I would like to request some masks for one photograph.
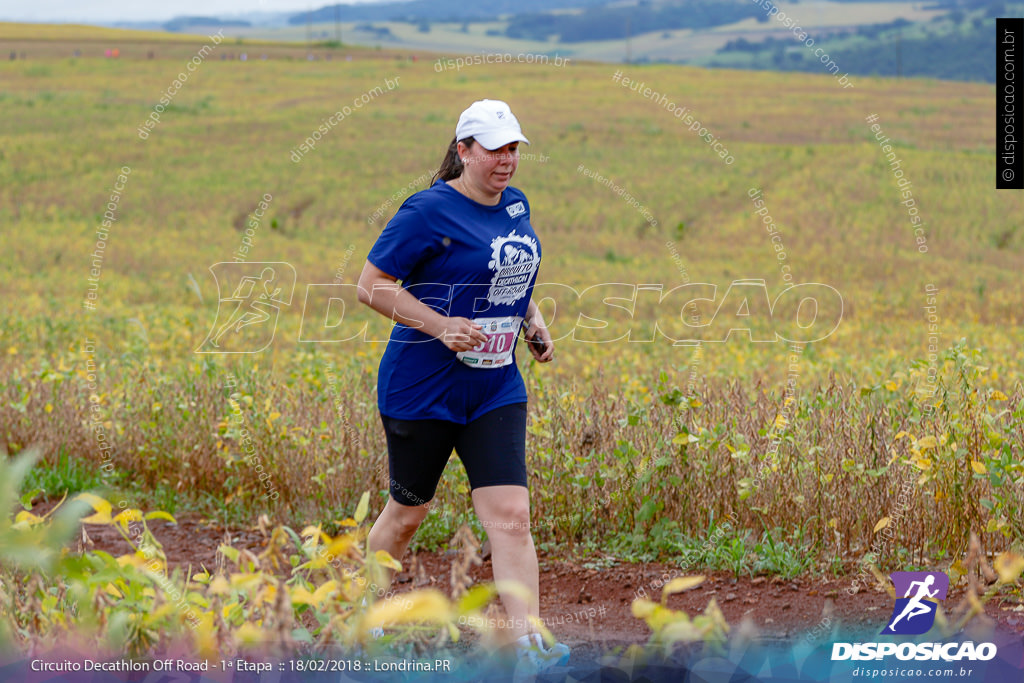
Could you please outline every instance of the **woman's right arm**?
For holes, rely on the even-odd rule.
[[[480,326],[463,317],[449,317],[439,313],[423,303],[397,283],[397,279],[381,270],[367,260],[358,281],[358,300],[388,318],[406,325],[438,339],[449,349],[456,352],[471,350],[488,339]]]

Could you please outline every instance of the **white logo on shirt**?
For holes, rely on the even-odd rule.
[[[524,203],[520,201],[506,207],[506,210],[511,218],[514,218],[527,212]]]
[[[498,236],[491,242],[492,258],[488,265],[495,273],[491,280],[491,285],[486,299],[492,304],[512,304],[524,296],[538,268],[540,259],[536,240],[530,236],[518,234],[514,231],[506,236]]]

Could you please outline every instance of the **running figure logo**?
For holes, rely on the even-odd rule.
[[[196,350],[197,353],[256,353],[268,347],[273,340],[281,307],[290,305],[297,275],[290,263],[265,263],[220,262],[210,267],[218,287],[219,306],[216,319],[206,339]],[[237,283],[232,290],[222,290],[221,283]],[[222,291],[232,291],[230,296],[223,296]]]
[[[941,572],[895,572],[891,574],[894,583],[896,594],[904,597],[897,597],[892,615],[888,625],[880,634],[921,635],[930,630],[934,622],[938,602],[946,598],[949,581],[948,576]]]

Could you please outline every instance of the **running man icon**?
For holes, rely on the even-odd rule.
[[[210,267],[218,288],[218,304],[217,317],[203,343],[196,349],[196,353],[254,353],[263,350],[272,342],[281,310],[290,305],[296,278],[294,268],[286,262],[220,262]]]
[[[276,277],[273,268],[265,267],[258,279],[253,277],[243,277],[232,296],[231,300],[237,301],[238,305],[229,320],[223,325],[212,339],[211,344],[215,347],[219,346],[219,340],[227,331],[232,330],[237,334],[247,325],[262,323],[270,319],[270,313],[262,308],[277,309],[275,304],[281,293],[281,286],[271,292],[270,287]],[[256,293],[256,284],[261,284],[263,291],[254,297]]]
[[[948,588],[948,576],[941,572],[896,572],[891,575],[894,581],[897,596],[902,594],[903,598],[897,598],[889,625],[880,633],[887,634],[919,635],[927,632],[933,626],[938,601],[945,599]]]
[[[889,630],[894,630],[896,624],[905,617],[909,620],[914,617],[931,612],[931,608],[921,603],[924,597],[933,597],[938,593],[938,589],[929,592],[928,587],[934,583],[934,576],[929,575],[924,581],[911,582],[910,587],[911,592],[915,586],[919,586],[916,595],[910,598],[901,614],[889,624]]]

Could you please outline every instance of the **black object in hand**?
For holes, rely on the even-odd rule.
[[[536,335],[530,339],[525,336],[530,324],[524,319],[522,326],[524,337],[530,346],[539,354],[543,354],[547,349],[547,343]]]

